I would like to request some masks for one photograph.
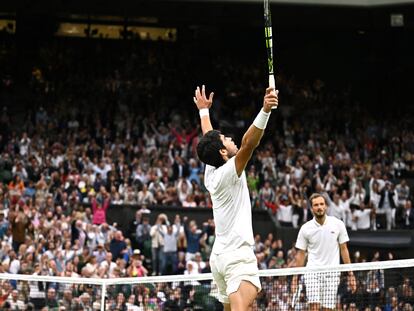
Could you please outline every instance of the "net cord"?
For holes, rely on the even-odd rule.
[[[0,273],[0,279],[7,280],[33,281],[42,282],[66,283],[77,284],[87,284],[103,286],[107,287],[112,285],[127,284],[163,283],[176,282],[212,280],[212,273],[207,273],[192,275],[178,275],[160,276],[140,277],[114,278],[110,279],[90,278],[79,278],[51,276],[28,275],[16,274]],[[332,271],[339,272],[373,270],[396,269],[403,268],[414,267],[414,259],[405,259],[403,260],[395,260],[337,265],[332,266],[310,267],[276,269],[260,270],[259,277],[272,277],[294,275],[299,275],[307,273],[315,272],[319,273]]]

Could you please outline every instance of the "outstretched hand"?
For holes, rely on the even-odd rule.
[[[202,85],[201,90],[200,91],[200,87],[197,87],[196,91],[195,89],[195,95],[193,98],[194,102],[199,110],[205,108],[210,108],[212,105],[213,100],[214,92],[212,92],[210,93],[208,99],[206,96],[205,85]]]
[[[270,112],[271,110],[272,109],[277,108],[278,104],[278,95],[279,91],[277,90],[273,90],[275,89],[270,87],[266,89],[266,93],[264,97],[263,106],[263,110],[266,112]]]

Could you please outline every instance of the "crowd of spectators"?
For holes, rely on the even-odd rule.
[[[194,150],[200,135],[197,116],[191,97],[197,76],[189,71],[192,61],[185,52],[176,47],[159,43],[126,46],[119,50],[119,43],[67,42],[58,41],[41,47],[31,67],[31,73],[22,93],[11,75],[3,78],[0,90],[2,105],[0,120],[0,272],[58,276],[106,278],[170,274],[193,274],[208,271],[208,258],[214,238],[214,222],[210,220],[201,225],[185,217],[185,211],[171,220],[161,213],[154,224],[149,222],[150,205],[211,208],[211,201],[203,186],[203,167]],[[350,230],[414,228],[414,219],[409,182],[414,170],[414,132],[403,117],[397,126],[386,119],[375,118],[360,105],[353,103],[351,90],[331,90],[320,80],[305,83],[281,74],[279,80],[281,104],[260,146],[246,171],[253,208],[270,210],[279,225],[298,227],[312,217],[307,199],[313,191],[325,193],[329,204],[328,214],[343,219]],[[254,63],[235,64],[230,57],[214,57],[209,77],[217,77],[219,92],[211,113],[214,123],[237,138],[249,124],[261,101],[264,85],[259,83],[264,75]],[[80,310],[98,308],[100,290],[86,286],[63,286],[38,282],[24,282],[2,281],[0,298],[13,307],[30,301],[36,309],[45,306]],[[153,305],[154,310],[161,303],[173,301],[182,309],[194,307],[196,284],[150,289],[143,286],[116,287],[108,291],[108,303],[114,305],[113,309],[126,310],[128,304]],[[261,269],[288,267],[292,262],[296,249],[288,249],[270,233],[266,240],[256,236],[256,255]],[[109,205],[129,205],[137,207],[135,234],[128,236],[106,217]],[[21,113],[13,106],[23,100],[30,102]],[[93,57],[85,58],[85,48],[94,50]],[[264,299],[267,309],[272,310],[273,301]],[[283,288],[285,280],[268,285]],[[233,76],[242,77],[243,83],[233,81]]]

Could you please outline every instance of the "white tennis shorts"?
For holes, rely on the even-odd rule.
[[[217,255],[212,253],[210,257],[210,265],[214,280],[217,285],[219,293],[219,301],[228,304],[229,300],[228,296],[232,293],[236,292],[238,289],[242,280],[251,282],[257,289],[259,292],[261,289],[261,285],[258,273],[257,259],[251,247],[247,245],[245,245],[233,251]]]
[[[306,288],[307,302],[310,303],[320,303],[322,307],[332,309],[334,309],[336,305],[338,288],[340,281],[340,272],[325,272],[321,273],[305,273],[304,278]]]

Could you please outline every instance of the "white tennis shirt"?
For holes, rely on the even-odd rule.
[[[243,244],[254,245],[251,205],[245,172],[238,178],[235,165],[235,157],[231,157],[225,164],[218,168],[207,165],[205,171],[205,185],[211,196],[215,226],[215,234],[216,236],[212,252],[216,254],[220,254],[232,251],[238,248]]]
[[[308,257],[307,266],[315,266],[336,265],[340,263],[340,257],[339,244],[349,241],[349,239],[346,228],[342,220],[332,216],[326,216],[324,224],[320,225],[314,218],[303,225],[300,229],[296,243],[296,248],[303,250],[308,252]]]

